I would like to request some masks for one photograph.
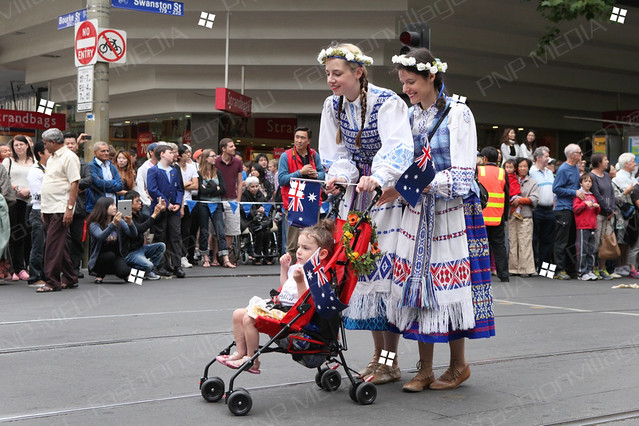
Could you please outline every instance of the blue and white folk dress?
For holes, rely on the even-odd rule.
[[[384,187],[392,186],[413,161],[413,144],[406,104],[393,91],[368,84],[366,115],[360,148],[355,148],[355,139],[361,124],[361,105],[359,97],[353,103],[344,98],[341,117],[337,116],[339,96],[329,96],[324,103],[321,120],[319,138],[319,150],[323,165],[327,171],[327,180],[333,177],[344,177],[350,183],[357,183],[361,176],[372,176]],[[345,314],[347,328],[380,331],[387,330],[386,308],[393,278],[393,267],[398,232],[402,216],[401,202],[397,201],[372,209],[371,217],[376,225],[380,250],[384,253],[372,274],[360,277]],[[346,218],[349,210],[364,210],[372,194],[357,194],[353,186],[349,186],[340,209],[340,218]],[[341,126],[342,144],[336,144],[337,126]]]
[[[437,174],[430,186],[429,197],[423,197],[422,202],[415,207],[407,206],[404,212],[394,268],[394,281],[387,309],[387,315],[393,331],[401,331],[406,338],[427,342],[445,342],[464,337],[474,338],[491,337],[494,333],[488,242],[474,177],[476,165],[477,139],[474,118],[469,108],[448,98],[447,103],[451,108],[430,142],[431,153]],[[416,156],[426,144],[427,135],[444,112],[432,106],[425,111],[418,105],[410,109],[410,118]],[[405,288],[410,280],[422,286],[421,301],[411,301],[406,296]]]

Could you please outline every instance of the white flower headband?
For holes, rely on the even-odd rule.
[[[327,58],[338,58],[343,59],[349,62],[353,62],[359,64],[360,66],[365,65],[369,66],[373,64],[373,60],[371,57],[358,53],[354,53],[350,51],[339,48],[334,47],[330,47],[326,49],[322,49],[317,58],[318,62],[323,65],[325,65]]]
[[[418,71],[423,71],[428,70],[431,74],[435,74],[439,72],[445,73],[448,67],[447,63],[442,63],[440,59],[436,58],[432,63],[417,63],[415,57],[408,57],[404,55],[396,55],[392,57],[392,62],[396,64],[400,64],[407,67],[416,67]]]

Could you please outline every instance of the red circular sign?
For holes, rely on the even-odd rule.
[[[116,62],[123,58],[126,51],[126,40],[124,35],[118,30],[108,29],[101,32],[98,37],[98,43],[97,54],[103,59],[108,62]]]
[[[75,43],[75,54],[78,61],[81,65],[87,65],[91,63],[96,53],[97,37],[97,32],[95,26],[90,21],[85,21],[80,25],[76,34]]]

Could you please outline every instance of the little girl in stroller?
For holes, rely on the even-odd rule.
[[[322,261],[332,254],[334,243],[333,233],[334,223],[328,219],[316,225],[303,229],[298,237],[297,264],[291,265],[291,256],[287,253],[280,258],[281,269],[280,274],[281,290],[276,300],[262,299],[256,296],[249,301],[249,305],[245,308],[236,309],[233,314],[233,330],[237,351],[231,355],[221,355],[216,358],[218,362],[231,368],[236,369],[243,365],[259,347],[259,333],[255,325],[255,318],[259,316],[279,319],[283,318],[285,314],[297,301],[307,288],[302,267],[319,248],[319,257]],[[247,372],[255,374],[260,374],[260,361],[256,359],[252,367]]]

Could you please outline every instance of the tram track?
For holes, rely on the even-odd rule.
[[[194,393],[115,403],[72,408],[33,413],[29,413],[0,417],[0,422],[8,422],[49,418],[93,411],[110,410],[115,408],[158,403],[201,397],[200,393]],[[543,353],[519,355],[468,362],[471,366],[494,365],[512,362],[526,361],[556,357],[562,357],[586,354],[599,354],[612,351],[625,351],[630,350],[639,351],[639,344],[622,345],[549,352]],[[546,426],[575,425],[592,425],[639,418],[639,410],[633,410],[588,417],[547,424]],[[314,379],[309,380],[286,382],[247,388],[248,391],[259,391],[303,385],[314,384]],[[195,337],[207,335],[230,334],[229,332],[209,333],[198,333],[162,336],[160,338]],[[139,340],[149,340],[154,338],[129,339],[123,339],[116,341],[109,341],[105,344],[127,343]],[[417,372],[416,368],[402,369],[402,373],[413,374]],[[448,365],[443,364],[433,366],[434,369],[445,369]],[[78,347],[77,344],[67,347]]]

